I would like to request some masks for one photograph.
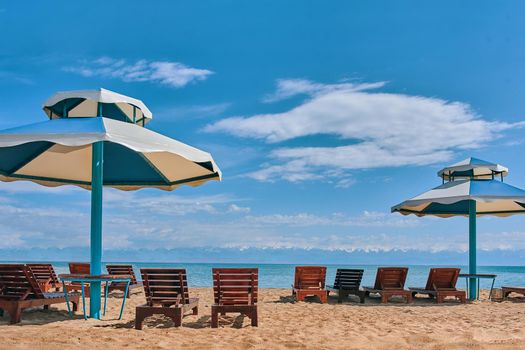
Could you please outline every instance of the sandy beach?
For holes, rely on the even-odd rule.
[[[8,325],[7,315],[0,319],[0,341],[3,349],[52,349],[61,348],[92,349],[96,348],[115,349],[287,349],[514,349],[525,347],[525,334],[522,327],[525,314],[525,302],[515,301],[494,302],[480,301],[463,305],[451,302],[439,305],[429,301],[417,300],[411,306],[395,301],[385,305],[379,304],[378,300],[368,299],[364,305],[354,302],[347,302],[338,305],[335,298],[330,297],[328,305],[311,302],[292,303],[289,289],[261,289],[259,308],[259,328],[250,327],[249,319],[233,314],[221,317],[219,329],[210,329],[210,306],[212,302],[212,291],[207,288],[191,288],[190,293],[200,298],[199,316],[190,315],[184,318],[182,327],[176,329],[169,318],[154,317],[146,319],[143,331],[134,330],[135,305],[145,303],[143,293],[134,293],[128,301],[122,321],[117,320],[121,300],[117,292],[110,295],[107,314],[102,321],[83,320],[80,311],[69,321],[64,304],[49,311],[29,310],[24,313],[20,325]]]

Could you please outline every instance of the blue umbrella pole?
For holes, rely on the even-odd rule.
[[[90,271],[91,275],[100,275],[102,268],[101,264],[102,252],[102,207],[103,185],[103,140],[92,144],[92,178],[91,201],[91,250]],[[90,284],[90,318],[100,319],[101,299],[101,282],[94,282]]]
[[[476,234],[476,200],[470,200],[469,203],[469,274],[477,274],[477,261],[476,257],[477,253]],[[469,296],[469,300],[475,300],[477,297],[476,278],[471,278],[469,282],[470,287]]]

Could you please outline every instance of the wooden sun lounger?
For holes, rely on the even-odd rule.
[[[466,303],[466,292],[461,290],[456,290],[456,284],[459,276],[460,270],[459,268],[431,268],[429,274],[425,288],[409,288],[413,297],[417,294],[425,294],[432,298],[435,298],[437,303],[442,303],[446,297],[454,297],[462,303]]]
[[[326,267],[318,266],[296,266],[295,271],[295,280],[292,286],[292,296],[294,296],[297,301],[303,301],[306,296],[318,296],[321,302],[322,303],[326,303],[328,294],[327,290],[325,289]]]
[[[65,303],[66,299],[63,293],[45,293],[42,289],[31,269],[27,265],[21,264],[0,264],[0,310],[3,317],[3,310],[10,314],[10,324],[20,323],[21,319],[22,311],[27,308],[42,306],[47,310],[51,304]],[[77,293],[72,293],[68,295],[69,300],[73,305],[73,311],[77,311],[80,295]]]
[[[502,289],[502,295],[505,300],[506,297],[507,299],[511,292],[512,293],[523,294],[521,295],[525,296],[525,287],[517,287],[507,286],[503,286]]]
[[[218,314],[224,315],[231,312],[243,314],[250,318],[252,326],[258,326],[257,300],[258,296],[258,268],[212,268],[214,292],[214,303],[211,310],[212,315],[211,328],[218,328]]]
[[[90,275],[90,264],[83,262],[69,262],[69,268],[70,274],[81,275]],[[73,291],[77,292],[81,291],[81,283],[71,282],[64,285],[67,291]],[[90,298],[90,286],[88,282],[84,287],[84,291],[85,297]]]
[[[112,265],[108,264],[106,267],[108,274],[113,275],[124,275],[131,276],[131,282],[129,285],[127,297],[129,297],[132,289],[142,288],[144,283],[137,281],[132,265]],[[123,282],[111,282],[108,288],[108,292],[111,292],[113,290],[118,290],[125,291],[127,283]]]
[[[365,303],[365,296],[366,292],[360,289],[360,286],[364,270],[360,269],[337,269],[335,280],[333,286],[327,286],[328,293],[333,292],[338,293],[338,303],[342,302],[343,298],[346,298],[350,295],[355,295],[359,297],[361,303]]]
[[[141,330],[144,319],[155,314],[161,314],[171,318],[177,328],[181,326],[183,316],[187,311],[192,310],[194,316],[198,314],[198,298],[190,298],[188,292],[186,270],[181,269],[144,268],[140,270],[147,302],[143,305],[137,306],[136,311],[135,328]]]
[[[26,264],[31,269],[41,287],[42,291],[46,293],[53,291],[59,291],[62,286],[58,278],[52,265],[50,264]]]
[[[408,275],[408,268],[398,267],[380,267],[377,271],[374,287],[365,287],[363,288],[367,296],[372,293],[379,294],[381,297],[381,303],[387,303],[392,296],[400,296],[404,297],[407,303],[412,302],[412,291],[404,289],[407,273]]]

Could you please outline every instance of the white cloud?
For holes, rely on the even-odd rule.
[[[233,213],[249,213],[251,210],[251,208],[247,207],[242,207],[235,204],[231,204],[228,208],[228,212]]]
[[[441,99],[401,94],[361,91],[367,89],[366,84],[359,88],[337,84],[330,85],[291,80],[286,84],[281,80],[276,96],[287,97],[302,91],[312,97],[298,106],[282,113],[262,114],[246,117],[230,117],[209,125],[204,130],[208,132],[225,132],[236,136],[263,140],[271,144],[307,136],[332,135],[339,138],[344,145],[333,147],[283,147],[273,150],[270,155],[271,162],[258,171],[248,174],[252,178],[263,181],[280,178],[292,181],[313,180],[324,177],[323,171],[336,169],[342,171],[339,176],[347,176],[347,170],[410,165],[426,165],[451,160],[457,152],[482,147],[501,136],[501,132],[514,127],[523,127],[525,123],[509,123],[497,121],[488,121],[482,118],[467,103],[451,102]]]
[[[317,83],[304,79],[279,79],[277,82],[277,88],[275,92],[266,96],[263,101],[268,103],[283,100],[298,95],[305,95],[314,96],[339,91],[361,91],[379,88],[384,86],[386,82],[366,83],[360,83],[344,82],[333,84],[327,84]]]
[[[130,63],[123,59],[116,59],[109,57],[102,57],[93,61],[83,61],[77,66],[69,66],[64,68],[65,71],[79,74],[85,77],[96,77],[120,79],[126,82],[155,82],[174,87],[182,87],[192,82],[206,80],[213,72],[206,69],[199,69],[190,67],[178,62],[162,61],[150,61],[143,59]]]

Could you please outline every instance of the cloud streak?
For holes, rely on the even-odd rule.
[[[197,69],[178,62],[168,61],[151,61],[143,59],[132,62],[122,59],[117,59],[109,57],[102,57],[92,61],[82,61],[78,66],[68,66],[63,68],[64,71],[78,74],[85,77],[96,77],[118,79],[127,82],[151,82],[178,88],[194,82],[201,81],[207,79],[213,72],[206,69]]]

